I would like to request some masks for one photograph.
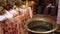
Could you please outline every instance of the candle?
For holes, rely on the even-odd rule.
[[[26,7],[28,7],[28,0],[26,0]]]

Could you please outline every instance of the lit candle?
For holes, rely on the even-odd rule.
[[[26,0],[26,7],[28,7],[28,0]]]

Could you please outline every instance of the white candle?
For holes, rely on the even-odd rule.
[[[32,10],[30,6],[28,9],[29,10],[30,18],[32,18]]]

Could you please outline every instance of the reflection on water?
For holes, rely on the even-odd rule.
[[[52,29],[53,27],[53,25],[47,22],[41,21],[32,21],[32,22],[28,24],[28,28],[35,31],[48,31]]]

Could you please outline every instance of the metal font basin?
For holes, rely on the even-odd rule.
[[[44,34],[54,32],[58,27],[57,23],[53,20],[48,18],[34,18],[27,20],[25,24],[26,29],[30,32],[35,33],[46,33]]]

